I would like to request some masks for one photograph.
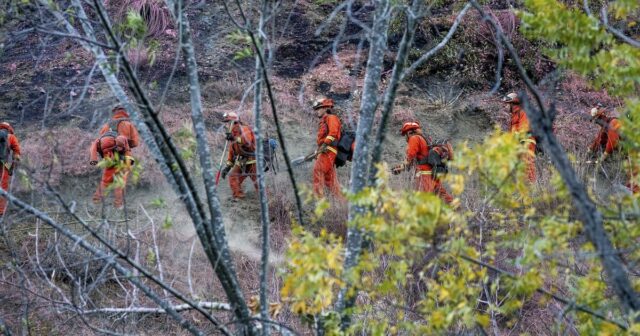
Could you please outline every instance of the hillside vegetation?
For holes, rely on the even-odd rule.
[[[286,1],[79,0],[59,1],[31,0],[0,4],[0,119],[11,124],[21,144],[22,160],[11,180],[10,205],[0,223],[0,333],[47,335],[219,335],[468,335],[599,335],[640,334],[640,208],[630,186],[639,183],[640,109],[640,5],[635,1],[472,1],[308,0]],[[136,161],[129,178],[123,210],[112,206],[112,190],[103,204],[91,200],[103,172],[89,162],[89,148],[117,102],[128,110],[144,141],[132,151]],[[332,98],[344,127],[356,133],[354,160],[336,170],[345,198],[316,198],[311,185],[314,161],[292,166],[289,161],[315,152],[318,121],[310,102],[319,97]],[[263,196],[246,180],[244,200],[234,200],[227,179],[215,179],[227,152],[224,115],[234,111],[262,137],[278,142],[276,168],[259,174]],[[418,121],[429,138],[451,141],[455,155],[442,182],[456,199],[449,205],[433,194],[414,191],[414,172],[392,175],[389,170],[405,160],[407,141],[399,132],[404,123]],[[602,161],[587,151],[601,127],[590,121],[590,110],[600,104],[622,121],[622,149]],[[526,179],[526,135],[509,133],[510,108],[500,100],[511,91],[519,93],[539,149],[535,156],[536,182]]]

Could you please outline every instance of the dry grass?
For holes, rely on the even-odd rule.
[[[156,37],[162,35],[171,25],[172,20],[168,9],[162,0],[112,0],[106,4],[116,10],[115,18],[125,19],[128,11],[132,10],[140,14],[147,26],[147,35]]]
[[[31,132],[26,138],[21,140],[21,147],[23,159],[23,163],[32,174],[36,181],[46,181],[54,185],[59,185],[63,175],[76,176],[81,176],[89,174],[93,172],[96,168],[89,165],[89,151],[91,142],[94,138],[93,134],[78,128],[59,128],[61,129],[33,132]],[[68,136],[71,134],[75,136]]]

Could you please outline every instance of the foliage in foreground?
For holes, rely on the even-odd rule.
[[[456,172],[447,177],[455,194],[469,201],[465,187],[472,187],[471,193],[479,192],[466,212],[452,209],[433,194],[391,190],[384,168],[380,169],[377,186],[350,196],[350,201],[368,207],[371,211],[348,224],[366,230],[369,245],[355,270],[348,274],[342,274],[343,239],[324,231],[318,236],[300,227],[296,229],[289,249],[282,293],[294,312],[312,319],[323,319],[331,334],[339,334],[339,320],[331,310],[336,295],[347,279],[356,284],[359,292],[352,325],[347,333],[393,334],[400,331],[416,334],[428,334],[496,327],[491,321],[498,321],[499,328],[512,328],[519,318],[519,310],[526,304],[546,302],[552,298],[545,294],[537,294],[539,288],[566,298],[575,305],[565,307],[564,315],[557,318],[555,329],[562,330],[573,323],[581,335],[618,334],[622,331],[613,321],[625,326],[633,319],[619,310],[616,298],[608,293],[600,264],[590,244],[582,237],[581,225],[572,218],[570,199],[559,176],[554,173],[548,185],[528,186],[520,158],[528,153],[517,137],[497,131],[482,144],[472,147],[463,145],[453,163]],[[640,236],[640,225],[635,221],[614,220],[606,223],[616,247],[630,252],[624,256],[630,260],[640,260],[640,252],[634,246]],[[580,311],[575,307],[582,307],[600,313],[611,321]],[[623,206],[636,201],[626,197]],[[635,279],[635,287],[640,289],[640,281]],[[636,323],[629,330],[640,330]]]

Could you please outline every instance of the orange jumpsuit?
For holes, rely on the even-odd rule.
[[[620,138],[619,130],[621,126],[620,121],[616,118],[602,116],[598,119],[606,123],[606,127],[602,127],[595,138],[590,147],[590,150],[595,153],[602,151],[608,155],[609,155],[618,149]],[[640,193],[640,186],[634,182],[640,171],[637,167],[629,167],[629,180],[626,186],[635,194]]]
[[[453,198],[446,190],[439,179],[434,177],[432,171],[432,167],[427,164],[418,164],[426,159],[429,152],[429,148],[426,139],[421,135],[416,134],[409,137],[407,141],[406,160],[408,166],[412,166],[415,161],[416,167],[416,172],[415,189],[418,191],[435,193],[443,200],[447,203],[453,202]]]
[[[530,133],[530,127],[528,119],[524,110],[523,111],[519,105],[511,105],[511,111],[510,132],[525,135]],[[535,154],[536,148],[536,142],[533,137],[529,137],[526,141],[529,142],[528,148],[529,152],[527,155],[522,158],[526,165],[526,171],[530,182],[536,182]]]
[[[255,136],[252,130],[249,126],[236,122],[233,126],[231,132],[234,139],[229,150],[227,161],[227,165],[233,167],[229,175],[229,185],[232,191],[233,198],[240,199],[245,197],[242,188],[242,184],[247,177],[250,177],[253,182],[256,191],[258,190],[257,179],[256,160],[255,155],[256,143]]]
[[[0,125],[0,129],[5,129],[9,132],[8,139],[8,146],[12,153],[14,162],[19,161],[21,152],[19,142],[16,136],[15,136],[13,128],[9,126]],[[1,178],[0,185],[4,191],[9,191],[10,182],[11,176],[9,175],[10,171],[9,169],[10,167],[9,163],[4,163],[3,161],[1,169]],[[6,209],[7,205],[6,199],[0,196],[0,215],[3,215]]]
[[[336,115],[330,114],[326,114],[320,119],[317,135],[317,146],[327,145],[327,151],[317,155],[313,170],[313,186],[314,194],[320,197],[324,197],[324,187],[328,188],[332,195],[341,198],[341,188],[337,178],[336,170],[334,164],[337,153],[336,145],[340,138],[341,134],[341,124],[340,120]]]
[[[124,195],[132,158],[130,149],[127,141],[122,141],[121,145],[123,149],[119,151],[116,148],[116,138],[107,136],[96,139],[91,145],[90,156],[90,161],[98,161],[98,156],[101,150],[102,158],[114,159],[116,152],[120,160],[124,160],[124,164],[115,164],[105,167],[103,173],[101,181],[96,190],[93,197],[93,202],[99,202],[103,200],[106,189],[113,183],[116,176],[121,177],[124,183],[120,186],[114,189],[114,206],[117,208],[122,207],[124,203]],[[125,139],[125,136],[119,136],[119,138]]]
[[[594,152],[598,152],[603,151],[607,154],[612,154],[617,148],[620,140],[619,129],[621,125],[618,119],[616,118],[601,117],[600,119],[606,123],[607,127],[602,127],[594,140],[590,146],[590,150]]]
[[[109,131],[111,126],[115,129],[116,127],[118,135],[122,135],[126,137],[128,141],[129,148],[134,148],[138,146],[140,141],[139,138],[139,134],[135,126],[129,120],[129,116],[127,112],[123,110],[117,110],[113,115],[111,121],[103,126],[100,130],[98,134],[102,135]]]

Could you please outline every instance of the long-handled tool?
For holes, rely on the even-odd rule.
[[[291,164],[294,166],[298,166],[306,162],[312,161],[312,160],[316,158],[319,153],[315,152],[306,156],[302,156],[291,160]]]
[[[215,180],[216,187],[219,183],[220,178],[221,174],[222,166],[227,149],[229,143],[228,139],[225,143],[224,149],[219,163],[218,170],[216,177],[216,182]]]

